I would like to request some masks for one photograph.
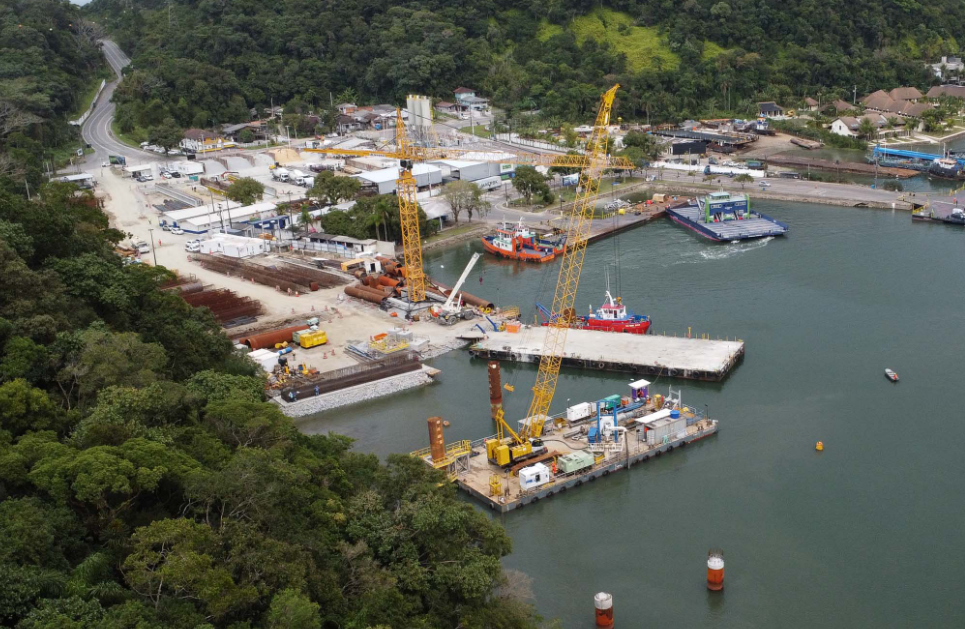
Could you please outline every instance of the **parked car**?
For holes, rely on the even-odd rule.
[[[141,240],[142,241],[137,241],[132,243],[134,249],[136,249],[140,254],[145,254],[150,252],[150,247],[145,241]]]
[[[140,147],[143,149],[150,149],[152,145],[149,142],[145,141],[140,143]]]
[[[174,171],[170,172],[170,173],[173,178],[181,178],[182,176],[181,172]]]
[[[182,151],[179,149],[169,149],[167,152],[168,155],[181,155]]]
[[[185,250],[188,252],[200,252],[200,240],[190,240],[185,243]]]
[[[167,222],[162,221],[160,224],[161,229],[164,231],[169,231],[171,230],[171,226],[166,223]]]
[[[149,174],[145,174],[141,175],[141,180],[144,181],[153,181],[154,179],[153,175],[148,173]]]
[[[183,235],[184,233],[183,229],[179,227],[175,226],[171,227],[170,232],[175,235]]]
[[[168,172],[161,172],[161,174],[160,176],[164,179],[170,179],[172,178],[172,174]]]

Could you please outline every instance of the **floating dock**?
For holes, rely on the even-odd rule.
[[[572,329],[567,332],[566,349],[562,362],[564,366],[711,381],[722,381],[744,355],[744,343],[740,340],[720,340],[652,335],[632,335],[598,331]],[[545,331],[542,327],[524,326],[519,333],[489,331],[485,338],[479,339],[468,348],[474,357],[522,362],[539,362]]]
[[[712,240],[724,242],[766,237],[781,236],[785,235],[789,229],[787,225],[755,210],[752,217],[739,220],[730,220],[718,222],[706,222],[702,220],[703,213],[695,199],[667,208],[667,215],[676,223]]]
[[[602,415],[594,413],[572,422],[561,416],[554,417],[543,432],[547,451],[510,467],[499,467],[487,459],[486,442],[497,437],[492,436],[472,442],[465,440],[436,447],[437,460],[433,459],[432,446],[411,454],[432,467],[445,471],[458,487],[494,511],[506,513],[581,486],[621,470],[628,470],[638,464],[666,455],[715,434],[718,429],[718,421],[705,416],[698,408],[681,404],[680,392],[671,390],[671,397],[655,396],[618,406]],[[609,419],[605,437],[599,437],[601,422]],[[630,385],[650,385],[644,380]],[[665,429],[672,422],[673,429]]]

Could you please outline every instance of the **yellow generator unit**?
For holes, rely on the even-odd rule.
[[[323,331],[319,330],[307,334],[303,332],[300,334],[298,342],[301,347],[306,349],[327,343],[327,334]]]

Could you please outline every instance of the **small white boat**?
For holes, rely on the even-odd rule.
[[[893,382],[898,382],[899,380],[898,376],[893,370],[889,369],[885,369],[885,374],[888,379]]]

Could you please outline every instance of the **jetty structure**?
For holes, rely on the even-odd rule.
[[[664,336],[652,334],[638,335],[579,329],[571,329],[568,333],[565,351],[562,357],[562,366],[709,381],[722,381],[744,356],[744,342],[738,339],[726,340]],[[542,328],[523,325],[519,332],[489,331],[484,338],[473,337],[469,350],[474,357],[528,363],[540,362]]]
[[[532,354],[538,365],[532,400],[523,420],[507,421],[502,405],[498,361],[488,363],[490,410],[496,434],[474,442],[466,440],[445,444],[442,418],[429,418],[429,447],[411,454],[429,465],[442,471],[477,498],[485,499],[492,510],[509,511],[630,466],[635,462],[670,451],[716,433],[717,423],[683,403],[680,394],[669,391],[667,397],[649,394],[649,380],[631,382],[628,396],[614,395],[567,410],[565,417],[550,414],[563,362],[573,354],[566,337],[584,333],[616,338],[637,336],[570,329],[596,197],[607,161],[608,127],[618,84],[603,94],[597,118],[587,144],[586,159],[580,174],[577,196],[565,230],[567,247],[563,250],[548,326],[537,328],[545,340]],[[506,326],[507,336],[521,333],[520,325]]]

